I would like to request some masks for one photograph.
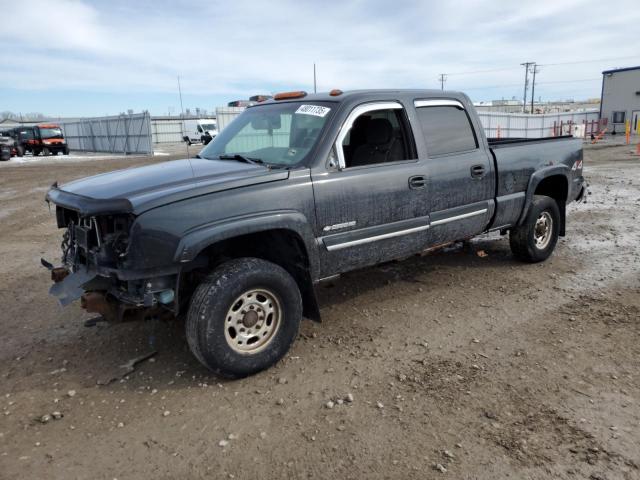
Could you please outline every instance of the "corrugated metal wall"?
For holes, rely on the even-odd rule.
[[[245,107],[216,107],[216,114],[218,130],[220,132],[232,121],[241,113],[245,110]]]
[[[529,114],[479,111],[478,115],[488,137],[498,137],[498,126],[500,126],[500,138],[518,137],[527,138],[536,138],[553,136],[554,121],[557,128],[556,134],[558,134],[561,123],[564,125],[569,123],[580,124],[584,122],[597,122],[599,117],[598,109],[593,111],[555,113],[551,114],[541,114],[533,115]],[[219,132],[242,112],[245,108],[237,107],[224,107],[216,109]],[[570,133],[565,130],[565,134]]]
[[[183,142],[183,120],[179,117],[151,117],[151,124],[152,140],[154,144],[171,143],[179,143]],[[203,116],[193,116],[185,117],[185,120],[215,120],[215,117],[208,115]]]
[[[527,114],[519,114],[499,112],[477,112],[485,131],[487,137],[494,138],[499,136],[503,138],[517,137],[524,138],[537,138],[553,136],[554,122],[557,128],[556,134],[558,134],[560,125],[569,123],[580,124],[587,122],[598,121],[599,116],[599,111],[573,112],[535,115]],[[500,131],[500,135],[498,135],[498,126]]]
[[[68,145],[70,150],[130,154],[149,154],[153,153],[150,124],[150,117],[148,111],[144,113],[82,119],[70,121],[60,121]]]
[[[182,120],[178,119],[151,119],[151,126],[152,140],[154,144],[163,143],[179,143],[183,141],[182,128]]]

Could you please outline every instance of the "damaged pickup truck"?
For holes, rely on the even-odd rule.
[[[336,89],[327,94],[285,93],[248,108],[194,158],[108,173],[52,187],[45,198],[55,206],[58,227],[64,229],[61,265],[52,269],[52,291],[65,305],[79,298],[85,308],[113,320],[165,311],[186,318],[186,337],[193,354],[208,368],[227,377],[242,377],[265,369],[283,357],[295,340],[302,317],[321,319],[313,285],[344,272],[400,258],[490,231],[508,234],[513,255],[526,262],[541,262],[551,255],[559,236],[564,236],[566,204],[581,198],[584,192],[582,141],[567,137],[539,139],[487,139],[470,100],[463,93],[423,90],[373,90],[345,92]]]

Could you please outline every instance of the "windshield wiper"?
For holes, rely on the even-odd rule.
[[[246,156],[241,154],[221,154],[216,157],[217,159],[226,160],[236,160],[247,163],[263,165],[270,169],[288,169],[289,167],[285,165],[275,164],[266,162],[259,158],[251,157]]]
[[[236,160],[241,161],[245,163],[256,164],[264,164],[265,162],[259,158],[254,158],[239,154],[222,154],[217,157],[222,160]]]

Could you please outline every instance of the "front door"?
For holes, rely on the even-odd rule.
[[[427,176],[425,165],[417,159],[412,133],[406,114],[399,102],[381,102],[359,105],[351,113],[337,138],[333,160],[337,164],[312,174],[316,208],[317,228],[316,235],[320,244],[322,276],[328,276],[413,253],[426,244],[429,225],[426,184]]]

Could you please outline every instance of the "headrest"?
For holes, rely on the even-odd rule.
[[[367,144],[380,145],[389,143],[393,134],[393,128],[389,120],[382,118],[374,118],[367,124],[366,139]]]

